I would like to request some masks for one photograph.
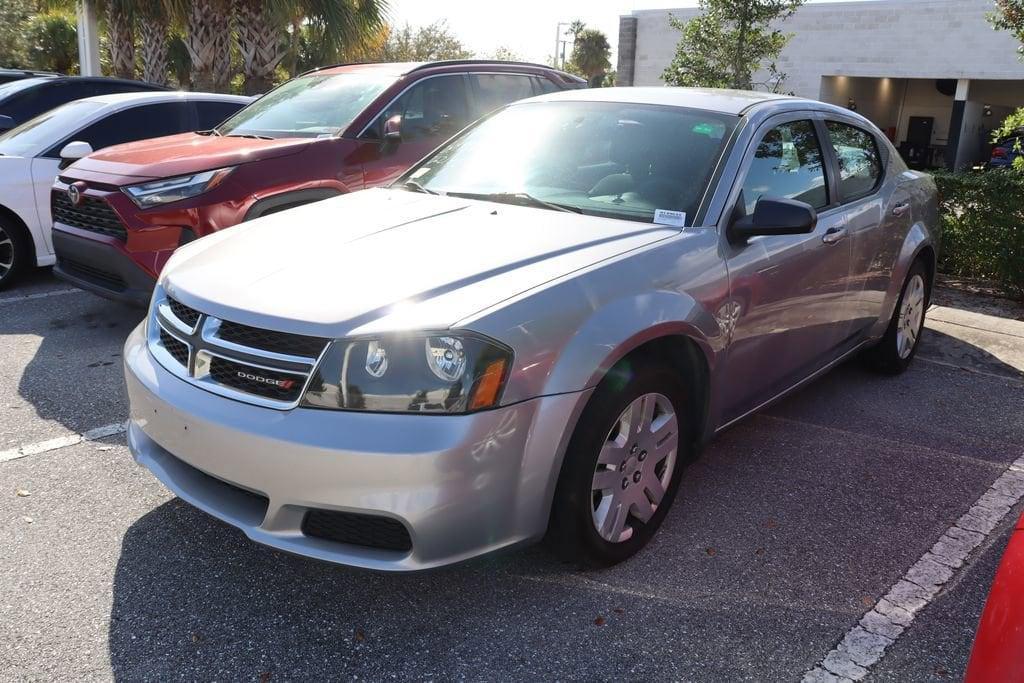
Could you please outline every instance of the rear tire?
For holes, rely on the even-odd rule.
[[[28,241],[29,237],[21,227],[8,218],[0,217],[0,290],[6,289],[20,277],[28,267],[32,252]]]
[[[563,560],[588,567],[606,567],[627,559],[644,547],[659,528],[675,498],[683,472],[694,453],[687,408],[688,394],[676,371],[650,363],[631,366],[625,363],[618,365],[598,387],[581,416],[569,444],[556,489],[546,542],[551,550]]]
[[[911,267],[898,300],[889,326],[880,342],[867,353],[866,360],[871,368],[882,373],[894,375],[902,373],[909,365],[916,354],[924,328],[926,312],[930,301],[931,288],[927,271],[922,261],[918,259]]]

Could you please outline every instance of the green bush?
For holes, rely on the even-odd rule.
[[[29,22],[26,31],[27,53],[33,68],[63,73],[72,73],[78,67],[77,25],[72,15],[56,12],[35,15]]]
[[[1024,301],[1024,174],[1011,170],[991,170],[984,172],[955,173],[941,172],[935,174],[940,198],[941,241],[939,271],[952,275],[993,280],[1007,295]]]

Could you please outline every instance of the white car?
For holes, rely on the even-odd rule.
[[[100,96],[74,101],[40,115],[0,136],[0,289],[4,288],[29,267],[52,265],[55,260],[51,237],[50,191],[55,179],[61,169],[98,149],[139,140],[212,128],[250,102],[253,98],[231,95],[173,92],[143,92]]]

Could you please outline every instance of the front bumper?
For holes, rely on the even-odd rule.
[[[286,551],[328,561],[378,570],[417,570],[446,565],[512,545],[537,539],[543,535],[566,441],[587,392],[540,398],[490,411],[458,416],[377,414],[299,408],[284,412],[238,402],[207,392],[176,377],[159,365],[148,351],[140,325],[127,340],[124,357],[131,412],[128,439],[133,456],[181,498],[245,532],[253,540]],[[410,533],[412,549],[407,552],[352,545],[307,536],[302,532],[303,519],[313,508],[383,516],[399,521]]]
[[[55,275],[83,289],[107,298],[137,306],[147,306],[157,281],[139,266],[114,238],[98,236],[69,226],[55,224],[52,233],[56,259],[54,270]]]

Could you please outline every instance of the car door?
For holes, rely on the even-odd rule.
[[[36,207],[42,226],[53,226],[50,199],[51,186],[60,169],[60,150],[71,141],[87,141],[95,151],[114,145],[189,131],[196,125],[190,104],[182,101],[142,105],[109,113],[69,135],[32,160],[31,170],[35,192]],[[51,250],[52,246],[49,230],[45,230],[44,235]]]
[[[837,357],[849,324],[846,303],[851,265],[851,248],[845,232],[845,211],[836,203],[833,179],[825,149],[823,129],[813,112],[774,117],[760,127],[748,149],[728,206],[733,207],[731,220],[751,213],[761,197],[794,199],[805,202],[818,210],[818,223],[813,232],[803,235],[758,236],[741,245],[730,243],[723,228],[722,243],[730,276],[729,319],[734,321],[728,352],[725,409],[728,420],[738,417],[776,396]]]
[[[465,74],[446,74],[426,77],[412,84],[388,105],[360,135],[362,148],[356,157],[363,159],[364,185],[370,187],[385,184],[395,179],[414,163],[469,124],[471,120]],[[394,115],[401,115],[401,140],[395,141],[384,140],[384,126],[386,121]]]
[[[880,144],[875,134],[851,121],[827,117],[824,123],[837,167],[837,195],[845,209],[847,230],[851,241],[853,274],[850,283],[851,328],[848,333],[855,336],[863,333],[878,320],[891,280],[893,269],[911,221],[911,198],[901,177],[887,177]]]

